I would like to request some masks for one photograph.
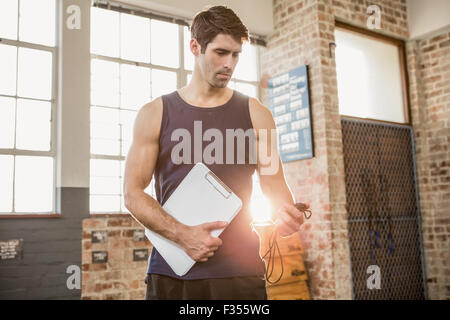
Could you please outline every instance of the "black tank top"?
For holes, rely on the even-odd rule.
[[[159,152],[154,174],[157,200],[162,206],[179,184],[195,164],[194,160],[199,160],[200,149],[197,142],[197,155],[194,159],[194,144],[195,134],[199,137],[199,123],[201,123],[201,135],[210,128],[218,129],[222,133],[223,141],[223,156],[222,163],[206,164],[202,157],[200,160],[236,194],[242,200],[242,208],[220,236],[224,243],[207,262],[197,262],[189,272],[182,277],[176,275],[154,247],[149,260],[148,273],[152,273],[166,275],[180,279],[194,279],[217,278],[244,276],[263,276],[265,269],[264,263],[259,255],[259,239],[257,234],[252,230],[249,204],[252,191],[252,177],[257,166],[250,156],[249,145],[249,139],[245,138],[245,163],[239,162],[237,158],[237,138],[234,142],[234,161],[229,165],[226,156],[226,129],[241,129],[245,131],[253,128],[249,111],[248,97],[234,90],[230,100],[224,104],[219,106],[206,108],[193,106],[184,101],[176,90],[170,94],[162,96],[163,110],[159,143]],[[185,161],[179,165],[171,159],[172,148],[181,141],[172,137],[173,130],[185,129],[190,133],[191,141],[191,161]],[[204,150],[211,142],[201,139],[201,158]]]

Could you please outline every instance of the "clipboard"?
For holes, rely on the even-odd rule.
[[[242,202],[207,166],[200,162],[193,167],[170,196],[164,204],[162,208],[169,214],[177,220],[182,223],[189,226],[193,226],[209,222],[222,221],[226,221],[230,223],[240,210],[242,206]],[[178,276],[183,276],[193,267],[196,261],[191,258],[179,245],[155,232],[145,228],[146,236],[167,263]],[[211,231],[212,237],[218,237],[224,229],[224,228]]]

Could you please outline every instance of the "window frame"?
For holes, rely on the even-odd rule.
[[[339,20],[335,20],[335,28],[347,32],[353,33],[359,36],[363,36],[373,40],[381,41],[396,46],[398,51],[399,63],[400,71],[403,106],[402,105],[405,119],[404,123],[368,118],[363,118],[345,115],[340,115],[340,118],[346,118],[364,120],[376,121],[382,123],[386,123],[407,125],[411,126],[411,115],[409,93],[409,80],[407,71],[405,43],[403,40],[395,38],[369,30],[355,26]]]
[[[186,70],[184,70],[184,47],[183,43],[184,39],[183,29],[183,25],[176,24],[178,28],[178,34],[179,64],[178,68],[163,66],[154,64],[150,61],[149,63],[124,59],[120,57],[114,57],[90,53],[90,61],[95,59],[105,61],[117,63],[119,64],[119,79],[120,77],[120,64],[127,64],[133,66],[148,68],[152,73],[152,70],[158,70],[174,72],[177,77],[176,87],[179,88],[184,85],[181,79],[186,78]],[[121,187],[120,194],[120,211],[107,212],[94,212],[89,209],[90,216],[101,217],[107,217],[114,216],[112,217],[129,216],[129,213],[122,211],[122,205],[123,191]],[[90,159],[125,161],[126,159],[126,155],[109,155],[97,154],[90,152]],[[130,109],[120,107],[120,103],[118,108],[99,105],[90,104],[90,108],[95,107],[110,108],[120,110],[128,110]],[[122,151],[122,132],[120,131],[121,136],[120,137],[120,154]],[[150,21],[149,27],[151,32],[151,20],[159,20],[155,18],[147,17]],[[105,8],[95,6],[91,6],[91,9],[95,7],[100,9],[109,10]],[[119,54],[121,50],[121,44],[119,38]],[[89,203],[93,194],[89,193]],[[153,190],[152,183],[148,186]],[[131,14],[127,12],[120,12],[118,13]],[[120,180],[122,181],[123,177],[119,175]],[[119,30],[121,20],[119,17]],[[168,21],[162,20],[162,21],[166,22]],[[92,177],[90,173],[90,179]]]
[[[59,1],[55,1],[55,46],[50,46],[23,41],[19,40],[20,16],[20,0],[19,0],[17,14],[17,40],[4,38],[0,38],[0,44],[13,46],[17,48],[16,55],[16,90],[15,95],[10,95],[0,94],[0,97],[12,98],[15,99],[14,119],[15,123],[14,130],[14,148],[0,148],[0,155],[10,155],[14,157],[13,172],[13,182],[12,187],[13,191],[12,202],[12,212],[0,212],[0,219],[5,218],[60,218],[62,214],[57,212],[56,197],[57,173],[57,152],[56,148],[58,140],[57,133],[57,94],[58,90],[57,86],[58,82],[58,51],[59,23]],[[15,175],[16,169],[16,156],[43,156],[53,158],[52,201],[52,207],[51,211],[39,212],[15,212],[15,185],[16,179]],[[50,116],[50,151],[25,150],[17,149],[16,146],[17,122],[17,99],[22,99],[36,101],[41,101],[50,102],[51,109]],[[51,96],[50,100],[22,97],[18,95],[18,66],[19,48],[25,48],[49,52],[52,54],[52,66]]]

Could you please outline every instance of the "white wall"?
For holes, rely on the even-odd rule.
[[[224,5],[232,9],[240,18],[247,27],[251,33],[264,36],[270,34],[273,30],[273,11],[272,0],[190,0],[120,0],[119,2],[168,14],[174,15],[188,19],[192,19],[194,15],[208,5]]]
[[[414,39],[418,39],[432,35],[435,33],[439,33],[439,31],[450,27],[450,0],[407,0],[408,19],[410,38]]]
[[[90,129],[89,125],[90,115],[90,2],[84,0],[60,1],[59,16],[61,29],[59,33],[58,68],[58,97],[57,122],[58,126],[57,133],[58,138],[55,146],[57,153],[57,187],[74,187],[85,188],[90,186],[89,168],[90,164]],[[80,9],[81,24],[79,29],[67,29],[66,20],[71,14],[67,14],[67,7],[72,4],[78,5]]]

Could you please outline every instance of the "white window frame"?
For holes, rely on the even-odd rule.
[[[40,216],[60,214],[56,212],[56,192],[57,172],[56,168],[57,164],[56,158],[57,132],[57,112],[56,103],[58,76],[58,52],[59,16],[59,1],[56,1],[55,14],[55,47],[16,40],[13,40],[4,38],[0,38],[0,44],[14,46],[17,48],[16,55],[16,95],[8,95],[0,94],[0,97],[15,98],[15,115],[14,138],[14,148],[0,148],[0,155],[11,155],[14,157],[13,174],[13,181],[12,212],[0,212],[0,217],[13,216]],[[53,158],[53,176],[52,199],[52,210],[45,212],[15,212],[15,168],[16,170],[15,160],[16,156],[44,156]],[[21,150],[16,148],[17,116],[17,99],[24,99],[29,100],[50,102],[51,106],[51,118],[50,151]],[[22,97],[17,94],[18,82],[18,62],[19,48],[27,48],[50,52],[52,55],[52,87],[50,100]],[[17,37],[19,37],[20,15],[20,0],[18,0],[17,21]]]

